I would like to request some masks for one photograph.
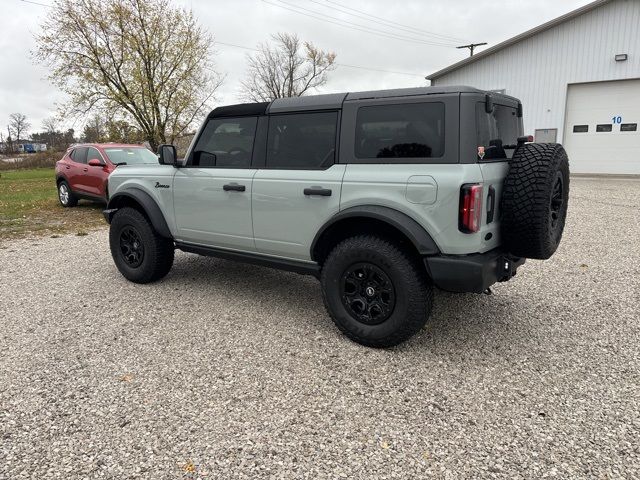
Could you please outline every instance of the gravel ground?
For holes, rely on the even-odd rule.
[[[573,179],[568,226],[559,252],[548,262],[529,261],[513,281],[495,286],[493,296],[437,294],[432,320],[418,336],[400,347],[384,351],[361,347],[338,334],[323,308],[317,280],[294,274],[179,253],[170,276],[155,285],[141,286],[126,282],[116,270],[109,255],[106,229],[81,237],[44,238],[0,243],[0,479],[97,478],[481,478],[640,478],[640,223],[636,201],[640,181]]]

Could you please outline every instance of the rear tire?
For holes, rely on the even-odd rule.
[[[64,179],[58,183],[57,191],[58,189],[58,198],[61,205],[66,208],[74,207],[78,204],[78,199],[73,193],[68,183]]]
[[[161,236],[155,231],[147,218],[137,210],[126,206],[116,212],[111,222],[109,235],[111,254],[118,269],[124,277],[133,282],[142,284],[156,281],[164,277],[171,269],[174,258],[174,245],[172,241]]]
[[[321,281],[324,303],[336,326],[350,339],[365,346],[381,348],[398,345],[418,332],[426,323],[432,307],[433,289],[427,278],[426,273],[417,260],[408,255],[396,245],[384,239],[370,235],[347,238],[333,249],[324,263],[321,276]]]
[[[501,204],[502,215],[501,224],[503,242],[510,253],[517,256],[534,259],[549,259],[556,250],[562,237],[567,213],[569,188],[569,166],[567,154],[561,144],[549,143],[530,143],[517,148],[510,162],[510,168],[504,183]]]

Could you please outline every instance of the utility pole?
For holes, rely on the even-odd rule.
[[[474,43],[466,45],[456,47],[457,49],[468,48],[470,51],[470,56],[473,56],[475,47],[480,46],[487,45],[486,41],[481,43]]]

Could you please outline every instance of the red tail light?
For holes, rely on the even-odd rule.
[[[479,231],[481,222],[483,197],[483,187],[479,184],[466,184],[461,187],[459,211],[459,230],[465,233],[474,233]]]

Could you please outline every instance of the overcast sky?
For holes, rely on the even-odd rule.
[[[215,58],[218,71],[227,76],[217,96],[216,104],[238,103],[238,85],[245,73],[246,55],[251,51],[223,44],[231,44],[252,48],[276,32],[292,32],[322,48],[336,52],[338,66],[321,93],[427,85],[424,76],[468,56],[468,50],[455,49],[455,45],[472,42],[487,42],[490,46],[588,3],[584,0],[404,0],[400,1],[378,0],[234,0],[230,1],[176,0],[176,3],[192,9],[203,26],[209,29],[216,41]],[[5,136],[9,113],[20,112],[26,114],[32,125],[31,131],[39,131],[44,118],[55,114],[57,103],[65,99],[46,79],[46,70],[33,62],[30,52],[35,48],[33,36],[48,11],[47,7],[19,0],[0,0],[3,17],[0,35],[0,127]],[[50,4],[53,0],[33,0],[43,4]],[[349,67],[348,65],[386,71],[378,71]],[[411,37],[407,40],[388,36]],[[386,19],[386,24],[372,16]],[[78,130],[82,127],[76,123],[74,127]]]

